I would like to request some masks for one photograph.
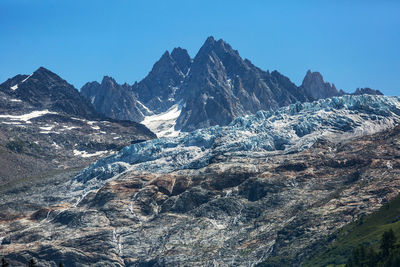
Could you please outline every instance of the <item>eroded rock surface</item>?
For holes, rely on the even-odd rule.
[[[400,128],[392,126],[397,123],[397,98],[385,98],[364,96],[343,98],[347,101],[334,101],[336,109],[350,110],[365,121],[350,118],[356,123],[344,128],[336,127],[329,116],[322,120],[327,130],[336,135],[317,135],[321,138],[306,138],[321,129],[317,127],[300,137],[294,131],[290,122],[293,118],[282,116],[288,111],[306,126],[314,120],[301,120],[314,117],[322,111],[332,113],[321,101],[302,108],[295,105],[281,110],[272,117],[264,116],[265,122],[272,118],[275,124],[268,126],[271,134],[278,125],[282,135],[289,129],[308,146],[293,146],[289,143],[279,149],[268,149],[261,147],[227,145],[223,135],[232,136],[227,128],[223,128],[216,142],[210,143],[220,152],[207,159],[207,164],[185,165],[193,159],[182,158],[179,167],[170,168],[168,155],[173,155],[175,142],[181,138],[159,139],[132,146],[115,155],[97,162],[81,173],[65,172],[29,185],[22,183],[9,190],[5,189],[0,196],[1,223],[0,228],[1,252],[13,265],[21,265],[33,256],[43,266],[55,266],[60,260],[67,266],[251,266],[274,256],[284,256],[291,259],[294,266],[300,265],[316,242],[358,217],[376,210],[384,203],[398,195],[400,191]],[[191,149],[206,147],[208,138],[198,138],[200,131],[183,137]],[[358,134],[361,129],[367,130],[370,120],[388,126],[388,130],[370,135]],[[253,117],[236,121],[246,129],[260,130],[262,118]],[[375,105],[363,105],[357,99],[374,99]],[[147,158],[155,153],[165,155],[155,159]],[[201,162],[206,154],[201,154],[194,162]],[[218,128],[209,128],[212,133],[218,133]],[[160,171],[154,170],[154,163],[158,164]]]

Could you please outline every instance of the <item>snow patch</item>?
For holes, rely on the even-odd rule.
[[[34,118],[40,117],[47,114],[58,114],[55,112],[51,112],[48,110],[44,110],[40,111],[33,111],[30,113],[25,114],[21,115],[0,115],[0,118],[4,118],[12,120],[23,121],[26,123],[30,123],[30,120]]]
[[[18,89],[18,85],[25,82],[27,80],[32,76],[32,74],[28,76],[23,80],[19,83],[15,85],[10,87],[10,89],[14,91],[14,90]]]
[[[82,151],[74,149],[73,152],[75,156],[79,156],[85,158],[91,157],[98,156],[109,153],[109,151],[98,151],[94,153],[89,153],[86,151]]]
[[[39,127],[39,128],[45,131],[51,131],[54,127],[55,126],[47,125],[49,126],[45,126]]]
[[[21,81],[21,83],[23,83],[29,79],[32,75],[33,74],[29,75],[28,77]]]
[[[175,130],[176,121],[181,113],[182,109],[182,105],[178,104],[174,104],[176,105],[171,106],[167,111],[162,113],[149,116],[147,116],[140,122],[147,127],[157,135],[157,137],[173,137],[179,135],[180,131]]]
[[[60,149],[61,148],[58,144],[53,141],[52,146],[56,149]]]
[[[71,130],[79,128],[80,127],[72,126],[63,126],[65,130]]]
[[[153,114],[153,112],[142,103],[138,100],[137,99],[137,103],[147,112],[149,113],[147,114]]]

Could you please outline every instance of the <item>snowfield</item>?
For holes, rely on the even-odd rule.
[[[26,123],[31,123],[28,121],[34,118],[40,117],[47,114],[58,114],[55,112],[51,112],[48,110],[43,110],[41,111],[33,111],[29,113],[21,115],[0,115],[0,118],[3,118],[15,121],[23,121]]]
[[[179,135],[180,131],[175,130],[176,121],[180,114],[182,110],[182,106],[179,104],[175,104],[165,112],[158,114],[147,116],[140,122],[143,124],[153,132],[157,134],[157,137],[174,137]]]

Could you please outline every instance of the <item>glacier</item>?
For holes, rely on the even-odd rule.
[[[107,180],[128,171],[159,173],[166,173],[186,169],[197,169],[207,166],[217,156],[226,156],[230,157],[239,156],[251,157],[257,155],[261,155],[267,158],[270,153],[291,153],[310,148],[318,139],[326,139],[332,141],[339,141],[367,134],[372,134],[396,126],[400,121],[400,97],[367,95],[353,96],[347,95],[340,97],[335,97],[308,103],[298,103],[275,110],[260,111],[253,115],[237,118],[229,126],[215,126],[181,134],[175,137],[165,137],[127,146],[117,153],[99,160],[76,175],[72,181],[73,184],[81,189],[86,188],[97,188]]]

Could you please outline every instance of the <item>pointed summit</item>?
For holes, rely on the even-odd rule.
[[[150,109],[157,112],[163,112],[173,105],[173,98],[178,86],[180,86],[191,64],[191,60],[186,50],[180,48],[176,48],[171,55],[167,50],[154,65],[150,73],[141,81],[133,85],[133,90],[142,104],[143,104]]]
[[[93,106],[80,95],[77,89],[56,74],[44,67],[40,67],[30,75],[17,75],[17,83],[8,92],[15,98],[27,103],[36,109],[41,110],[46,109],[57,112],[72,115],[76,117],[80,117],[90,119],[100,119],[104,117],[96,112]],[[1,91],[3,87],[8,88],[10,81],[0,85]]]
[[[216,41],[213,36],[209,36],[206,40],[202,47],[207,46],[209,46],[215,44]]]
[[[213,52],[220,56],[226,53],[232,54],[236,54],[238,55],[237,51],[233,50],[231,46],[227,43],[224,40],[220,39],[217,41],[213,38],[215,37],[209,36],[206,40],[200,49],[196,56],[196,57],[200,57],[206,55],[207,55]]]
[[[117,84],[117,83],[114,78],[113,78],[109,76],[105,75],[102,80],[101,84],[104,85],[108,84],[112,86],[115,84]]]
[[[311,83],[316,83],[323,84],[325,83],[322,75],[318,72],[311,72],[311,70],[308,70],[305,77],[304,77],[302,85],[305,85]]]
[[[85,84],[81,89],[81,95],[83,96],[93,104],[97,111],[113,119],[128,120],[138,122],[144,118],[144,115],[137,104],[137,100],[132,90],[132,87],[125,83],[122,85],[118,84],[115,79],[109,76],[104,76],[100,85],[98,82],[90,82]]]
[[[318,72],[313,72],[310,70],[308,70],[300,88],[302,88],[307,95],[313,100],[316,100],[331,97],[340,95],[339,91],[336,89],[335,85],[324,81],[323,76]]]
[[[178,48],[174,48],[171,54],[171,56],[177,64],[179,68],[182,72],[183,74],[187,74],[188,70],[190,67],[192,60],[189,55],[186,49],[180,48],[182,47],[176,47]]]
[[[40,73],[44,74],[45,73],[50,74],[54,74],[54,73],[50,71],[50,70],[46,68],[41,66],[42,67],[40,67],[35,71],[33,72],[36,73]]]

